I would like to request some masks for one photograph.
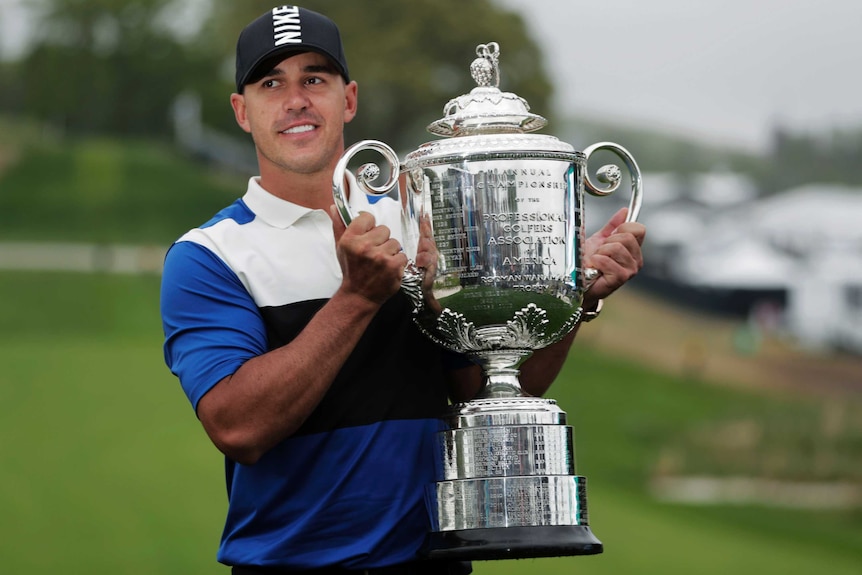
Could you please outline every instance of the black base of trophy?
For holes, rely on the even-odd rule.
[[[588,525],[576,526],[536,526],[470,529],[430,533],[426,541],[424,553],[429,559],[461,560],[487,560],[589,555],[602,553],[603,545],[592,533]]]

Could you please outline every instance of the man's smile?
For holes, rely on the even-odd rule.
[[[296,134],[308,132],[315,130],[316,126],[309,124],[304,124],[285,129],[279,133],[286,134]]]

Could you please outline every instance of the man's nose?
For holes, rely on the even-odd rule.
[[[287,111],[306,109],[309,105],[309,100],[303,86],[292,85],[286,90],[283,105]]]

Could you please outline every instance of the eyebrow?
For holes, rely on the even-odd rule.
[[[313,74],[318,73],[323,73],[331,75],[339,75],[339,73],[334,66],[326,64],[310,64],[302,68],[303,73],[309,73]],[[275,67],[261,77],[261,80],[269,78],[284,76],[285,72],[278,67]]]
[[[310,65],[305,67],[303,71],[307,73],[325,73],[333,75],[339,75],[339,73],[334,66],[326,64],[318,64],[316,65]]]

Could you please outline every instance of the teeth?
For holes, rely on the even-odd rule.
[[[303,125],[297,126],[283,131],[283,133],[288,134],[292,134],[308,132],[314,130],[314,126],[310,125]]]

